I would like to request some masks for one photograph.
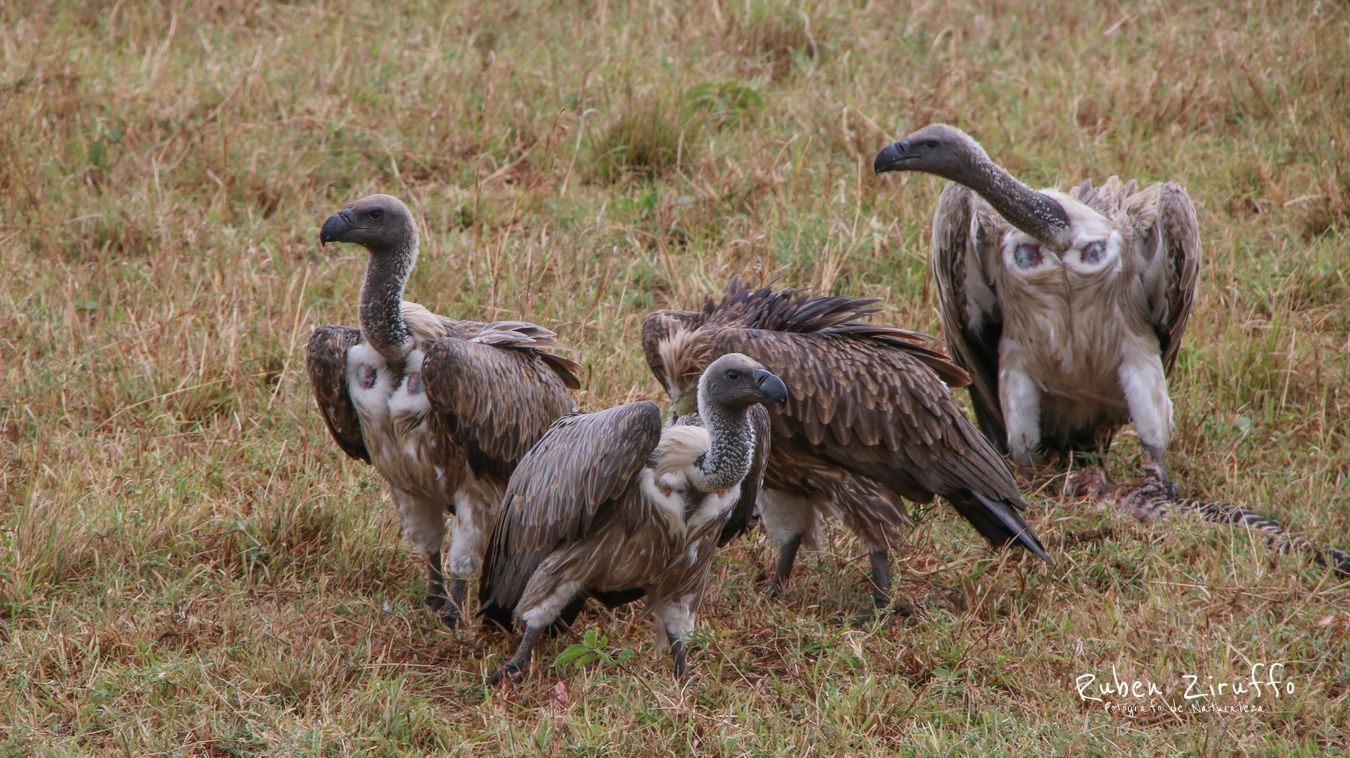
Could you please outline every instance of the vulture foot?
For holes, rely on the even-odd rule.
[[[512,661],[508,661],[500,666],[487,680],[487,686],[490,688],[499,686],[503,683],[510,684],[518,684],[524,677],[524,672],[521,667]]]
[[[462,578],[455,578],[451,580],[448,596],[433,597],[432,595],[427,595],[427,603],[447,627],[455,630],[463,617],[463,609],[467,588],[466,580]],[[433,600],[439,601],[438,605],[432,605]]]
[[[876,608],[884,610],[891,604],[891,581],[887,549],[874,549],[869,551],[869,558],[871,566],[871,576],[873,587],[874,604]]]
[[[439,552],[427,555],[427,588],[424,602],[427,607],[434,612],[439,612],[445,605],[447,601],[443,579],[442,558]]]
[[[1178,497],[1178,491],[1176,486],[1168,477],[1163,466],[1161,449],[1150,445],[1144,445],[1152,461],[1145,465],[1146,482],[1156,482],[1162,484],[1168,493],[1169,497],[1174,498]]]
[[[514,655],[494,672],[489,678],[487,682],[488,687],[494,687],[505,681],[515,683],[521,680],[531,661],[534,647],[547,628],[548,624],[538,626],[528,626]]]
[[[689,671],[687,663],[686,648],[684,640],[675,634],[667,631],[673,663],[673,675],[677,682],[684,683],[689,679]]]
[[[458,607],[447,601],[439,608],[435,609],[436,614],[443,624],[449,629],[453,630],[457,629],[462,617]]]

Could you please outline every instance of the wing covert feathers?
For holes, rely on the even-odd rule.
[[[515,328],[495,328],[496,324],[488,326],[471,340],[442,339],[427,349],[421,371],[430,403],[456,440],[466,449],[474,470],[485,470],[505,477],[510,474],[515,464],[558,418],[575,411],[575,406],[561,375],[554,366],[541,363],[544,354],[535,349],[538,340]]]
[[[800,291],[748,290],[738,279],[729,284],[721,301],[709,300],[698,318],[680,317],[678,328],[693,333],[676,352],[668,339],[654,361],[653,357],[672,321],[658,313],[644,327],[649,364],[665,372],[662,384],[699,373],[713,358],[731,352],[745,353],[782,378],[791,391],[785,407],[769,409],[773,433],[765,486],[812,491],[832,497],[851,529],[881,545],[893,540],[893,531],[909,523],[900,497],[927,503],[935,494],[945,497],[994,545],[1017,541],[1043,557],[1045,552],[1015,511],[1025,506],[1006,465],[988,440],[962,415],[952,399],[948,386],[964,386],[968,376],[913,332],[857,322],[875,310],[874,300],[810,296]]]
[[[1183,188],[1173,183],[1160,184],[1157,216],[1158,238],[1163,246],[1165,276],[1160,293],[1149,293],[1154,305],[1151,320],[1159,337],[1164,367],[1170,371],[1176,360],[1184,330],[1194,305],[1202,252],[1195,209]]]
[[[947,347],[954,361],[969,373],[971,397],[979,426],[998,449],[1004,450],[1006,434],[998,393],[998,345],[1002,330],[1002,316],[989,267],[998,261],[998,242],[1008,225],[972,191],[952,182],[942,192],[932,224],[931,264],[938,291],[940,315]]]
[[[347,390],[346,368],[347,354],[351,347],[360,344],[362,337],[359,329],[345,326],[319,326],[312,331],[306,347],[306,366],[309,383],[328,430],[341,449],[350,457],[367,462],[371,460],[362,437],[358,415]]]
[[[661,412],[654,403],[641,401],[593,413],[566,416],[555,422],[541,440],[524,456],[511,479],[490,541],[480,581],[480,614],[506,627],[530,578],[544,558],[561,543],[586,535],[598,518],[604,518],[607,505],[621,496],[632,484],[661,439]]]

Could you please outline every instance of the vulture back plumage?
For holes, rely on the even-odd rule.
[[[1015,542],[1046,559],[1042,546],[1017,512],[1025,506],[1005,465],[991,446],[958,411],[946,387],[966,384],[968,375],[931,346],[932,339],[919,333],[860,321],[876,311],[875,300],[812,295],[798,290],[751,289],[735,278],[719,299],[708,299],[701,311],[652,313],[644,323],[643,342],[648,364],[679,410],[691,391],[687,379],[719,354],[744,352],[784,379],[793,392],[785,406],[771,409],[773,439],[766,471],[762,513],[766,528],[782,550],[794,552],[801,539],[809,537],[817,513],[837,514],[877,554],[901,543],[909,519],[903,498],[926,503],[936,495],[944,497],[993,545]],[[791,557],[778,573],[785,580]]]

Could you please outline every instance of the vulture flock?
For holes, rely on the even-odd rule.
[[[418,227],[407,207],[393,196],[371,195],[341,209],[321,225],[321,243],[356,243],[369,253],[354,326],[318,326],[309,338],[306,370],[323,419],[342,452],[371,464],[388,483],[405,535],[427,562],[426,604],[451,627],[476,614],[467,599],[468,580],[478,577],[476,616],[521,634],[518,650],[489,679],[490,684],[522,677],[542,635],[574,621],[590,597],[613,607],[641,599],[669,644],[677,678],[686,676],[686,648],[718,547],[760,525],[777,551],[767,590],[783,594],[800,547],[815,545],[821,518],[838,517],[867,549],[877,613],[893,608],[890,555],[903,547],[912,520],[907,503],[943,499],[992,547],[1015,545],[1049,564],[1051,557],[1023,516],[1027,505],[1001,453],[1025,468],[1043,452],[1104,451],[1116,429],[1132,421],[1156,480],[1168,485],[1163,460],[1174,425],[1166,381],[1194,301],[1200,250],[1195,211],[1178,184],[1085,183],[1067,192],[1029,189],[992,161],[976,141],[956,128],[932,124],[878,153],[875,171],[922,171],[949,179],[933,218],[931,262],[939,293],[947,355],[927,335],[867,321],[879,310],[874,300],[747,286],[738,278],[694,309],[652,312],[643,323],[641,346],[653,375],[670,400],[667,412],[648,400],[582,413],[573,402],[579,366],[560,355],[553,331],[524,321],[454,321],[402,298],[418,253]],[[978,423],[967,421],[951,392],[967,386]],[[442,562],[447,515],[452,517],[448,562]]]

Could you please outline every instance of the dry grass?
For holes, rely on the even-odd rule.
[[[315,245],[318,223],[343,201],[377,189],[402,195],[424,220],[427,244],[409,294],[443,313],[472,318],[524,317],[558,327],[586,366],[586,407],[657,395],[636,348],[640,317],[651,308],[692,304],[734,274],[886,299],[885,321],[937,332],[926,265],[927,223],[941,183],[926,177],[872,177],[871,155],[886,139],[932,119],[958,122],[1034,183],[1112,174],[1183,181],[1199,204],[1206,249],[1201,296],[1173,383],[1180,418],[1172,469],[1185,490],[1240,501],[1333,544],[1350,532],[1346,133],[1350,88],[1346,9],[1339,3],[1104,4],[803,2],[781,12],[761,3],[411,4],[221,2],[40,4],[0,3],[0,247],[8,274],[0,286],[0,752],[304,752],[486,750],[762,753],[938,751],[1345,752],[1350,731],[1350,590],[1296,558],[1274,558],[1247,536],[1182,522],[1145,528],[1038,491],[1032,521],[1059,560],[1053,571],[986,553],[947,510],[930,509],[899,574],[927,612],[899,628],[851,629],[837,623],[865,600],[861,548],[836,530],[823,553],[807,557],[785,603],[764,600],[755,583],[770,558],[762,539],[733,546],[718,560],[688,687],[672,685],[636,610],[588,617],[616,646],[640,650],[623,664],[543,670],[519,690],[483,700],[478,684],[510,642],[475,629],[449,633],[419,607],[420,578],[374,471],[345,460],[326,436],[302,376],[300,344],[311,324],[353,320],[362,255]],[[1181,674],[1241,677],[1253,661],[1283,663],[1297,690],[1258,713],[1121,716],[1080,702],[1073,683],[1085,671],[1178,683]],[[1119,475],[1136,466],[1137,446],[1122,438],[1110,463]],[[543,646],[544,664],[568,641]]]

